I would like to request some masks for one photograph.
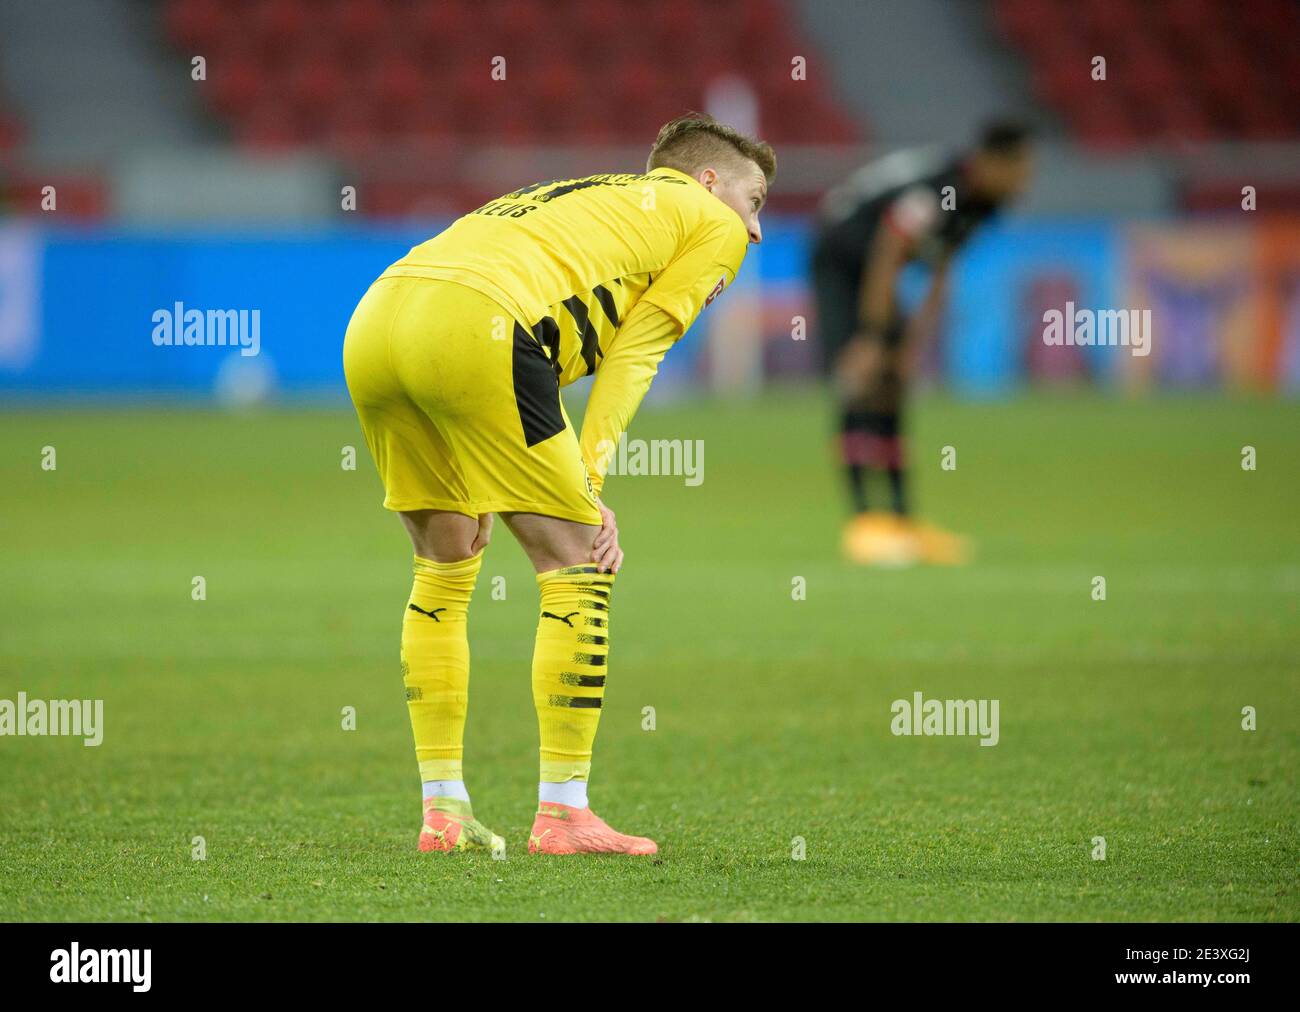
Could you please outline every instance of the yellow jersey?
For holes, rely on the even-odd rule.
[[[688,175],[669,167],[641,174],[619,173],[537,183],[518,189],[463,216],[438,235],[417,246],[385,272],[384,276],[414,276],[453,281],[486,294],[520,321],[546,351],[562,386],[596,372],[633,307],[642,300],[664,311],[684,333],[707,303],[733,281],[748,247],[748,233],[739,216]]]

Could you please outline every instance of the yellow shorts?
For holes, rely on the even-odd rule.
[[[397,511],[440,509],[475,515],[493,512],[529,512],[596,525],[601,519],[576,436],[561,401],[557,377],[539,341],[504,309],[478,291],[453,282],[411,277],[382,277],[371,286],[352,316],[343,345],[346,382],[386,492],[384,507]]]

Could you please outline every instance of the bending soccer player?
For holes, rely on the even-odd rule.
[[[1022,125],[997,122],[986,126],[975,149],[954,159],[926,151],[901,151],[864,167],[825,198],[811,265],[822,346],[838,387],[842,453],[854,514],[844,532],[844,550],[851,560],[865,564],[958,563],[966,556],[965,540],[909,517],[902,424],[906,388],[919,354],[919,331],[931,322],[943,297],[950,259],[974,231],[1026,188],[1033,170],[1030,137]],[[895,292],[903,268],[916,261],[930,268],[929,289],[912,321],[903,316]],[[887,509],[871,509],[871,485],[888,484]]]
[[[608,461],[655,375],[659,362],[707,304],[733,280],[751,242],[761,241],[759,218],[776,165],[772,149],[704,116],[674,119],[659,131],[644,174],[607,174],[527,185],[466,215],[387,269],[362,298],[347,329],[343,354],[348,387],[386,492],[384,506],[400,515],[414,545],[414,584],[404,616],[401,645],[402,671],[425,797],[420,850],[444,851],[505,846],[473,815],[461,768],[469,670],[467,610],[495,515],[499,514],[536,569],[540,603],[531,679],[540,733],[539,807],[528,845],[531,853],[656,853],[654,841],[615,832],[588,808],[587,781],[606,682],[614,579],[623,561],[614,514],[599,499]],[[560,388],[584,376],[594,376],[580,437],[561,403]]]

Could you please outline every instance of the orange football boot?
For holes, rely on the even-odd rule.
[[[916,536],[905,520],[892,513],[880,512],[866,512],[853,517],[845,526],[843,538],[843,552],[850,561],[858,564],[888,567],[905,567],[919,560],[919,547]]]
[[[612,853],[634,855],[652,855],[657,853],[657,843],[647,838],[625,835],[615,831],[588,808],[577,808],[557,803],[547,802],[540,804],[529,839],[528,850],[530,854]]]
[[[922,521],[913,521],[911,526],[918,548],[920,559],[924,562],[936,565],[964,565],[969,561],[971,554],[971,547],[969,539]]]
[[[504,855],[505,843],[503,838],[489,830],[473,817],[470,803],[456,798],[432,797],[424,800],[424,819],[419,838],[419,851],[424,852],[443,852],[473,850],[490,850],[495,854]]]

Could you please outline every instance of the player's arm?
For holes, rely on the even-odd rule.
[[[642,298],[633,308],[621,325],[596,372],[584,417],[580,443],[595,492],[600,494],[608,464],[618,443],[657,373],[659,364],[668,350],[684,333],[679,321],[666,311]]]
[[[922,358],[935,332],[942,305],[946,299],[951,258],[950,253],[944,253],[935,264],[927,291],[920,306],[908,321],[904,342],[905,356],[905,367],[909,372],[913,365]]]
[[[745,251],[749,239],[739,218],[714,221],[655,277],[652,283],[621,324],[598,366],[584,417],[580,444],[595,491],[599,494],[611,456],[650,385],[667,350],[687,331],[703,307],[731,281]]]
[[[929,285],[920,305],[909,321],[909,334],[913,332],[919,334],[932,329],[944,301],[946,297],[952,257],[950,252],[945,252],[937,260],[931,272]]]
[[[938,224],[940,210],[935,193],[928,186],[918,185],[901,193],[885,212],[865,258],[863,275],[860,287],[859,322],[861,331],[866,335],[878,335],[894,321],[896,313],[896,288],[899,276],[920,239]]]
[[[878,367],[884,353],[881,338],[896,318],[896,292],[899,276],[921,236],[936,225],[939,211],[936,197],[928,187],[918,186],[903,192],[886,211],[866,253],[859,291],[858,330],[841,353],[837,368],[837,374],[842,393],[847,396],[858,396]]]
[[[895,316],[896,288],[899,276],[909,256],[913,239],[891,225],[878,229],[865,261],[860,289],[859,314],[859,331],[866,335],[880,335]]]
[[[866,258],[859,290],[858,327],[853,337],[841,351],[836,367],[836,376],[842,395],[849,398],[860,397],[871,378],[878,371],[884,354],[882,338],[895,315],[895,293],[899,275],[910,253],[911,241],[906,234],[888,225],[877,230]]]

